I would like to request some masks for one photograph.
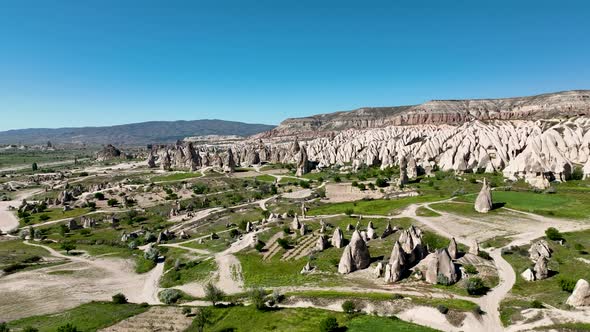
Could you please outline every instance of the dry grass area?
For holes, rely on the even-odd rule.
[[[192,318],[185,316],[182,312],[182,308],[178,307],[165,307],[158,306],[154,307],[151,307],[148,311],[129,318],[107,328],[100,330],[102,332],[142,332],[165,331],[184,331],[189,327],[192,322]]]

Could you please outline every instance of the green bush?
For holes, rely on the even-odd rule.
[[[334,317],[327,317],[320,322],[320,324],[319,328],[320,332],[332,332],[339,331],[340,329],[336,318]]]
[[[94,195],[95,198],[99,200],[103,200],[105,199],[105,195],[101,192],[96,192]]]
[[[255,246],[255,249],[259,252],[261,252],[265,246],[266,244],[262,241],[258,240]]]
[[[59,327],[58,326],[57,332],[79,332],[79,330],[74,326],[70,323],[66,323],[68,324],[63,325]]]
[[[354,313],[356,309],[356,305],[352,301],[348,300],[344,302],[343,301],[342,308],[344,312],[349,314]]]
[[[159,297],[162,302],[169,305],[175,303],[182,298],[182,294],[179,290],[175,289],[166,289],[159,293]]]
[[[478,272],[475,266],[468,264],[469,265],[464,265],[463,267],[466,273],[471,274],[477,274]]]
[[[537,300],[532,300],[530,304],[531,308],[541,309],[544,308],[543,303]]]
[[[572,293],[575,287],[576,283],[576,281],[574,280],[562,278],[561,277],[558,281],[558,283],[562,290],[567,292]]]
[[[486,293],[487,293],[488,289],[483,282],[483,280],[479,278],[470,278],[467,282],[466,288],[469,295],[482,295]]]
[[[386,179],[382,178],[377,178],[375,182],[375,184],[376,186],[381,188],[386,187],[389,185]]]
[[[281,238],[277,240],[277,242],[283,249],[288,250],[290,248],[290,244],[288,240],[286,239]]]
[[[546,237],[550,240],[554,241],[558,241],[563,239],[563,237],[561,233],[555,228],[553,227],[549,227],[545,232]]]
[[[448,313],[449,309],[447,306],[441,304],[437,306],[437,310],[444,315],[446,315]]]
[[[350,208],[346,208],[348,209],[345,209],[344,213],[348,216],[352,216],[350,215],[354,214],[354,209]]]
[[[128,303],[128,301],[125,295],[121,293],[119,293],[117,294],[112,296],[112,302],[116,304],[124,304]]]

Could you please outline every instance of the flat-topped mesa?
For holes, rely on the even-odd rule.
[[[367,268],[370,264],[370,254],[365,242],[362,238],[360,232],[357,230],[355,230],[351,238],[350,242],[345,248],[341,257],[338,268],[338,272],[342,274],[347,274],[358,270]]]
[[[474,207],[477,212],[482,213],[486,213],[491,210],[493,206],[491,188],[489,184],[485,178],[484,178],[482,187],[475,201]]]

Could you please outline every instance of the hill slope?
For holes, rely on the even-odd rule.
[[[435,100],[418,105],[390,107],[373,107],[362,108],[350,111],[323,114],[300,118],[287,119],[274,129],[269,132],[259,134],[255,137],[270,137],[296,135],[301,136],[316,136],[320,133],[327,134],[331,132],[354,128],[354,129],[377,128],[393,125],[440,124],[459,124],[472,120],[509,119],[513,120],[520,119],[530,120],[545,119],[563,116],[590,115],[590,90],[573,90],[568,91],[544,94],[534,96],[494,99]]]
[[[158,121],[103,127],[62,128],[54,129],[25,129],[0,132],[0,144],[43,144],[49,141],[55,144],[104,144],[127,145],[142,145],[154,143],[169,143],[190,136],[219,135],[231,135],[248,136],[272,129],[275,126],[259,124],[249,124],[238,122],[219,120],[197,120],[193,121]]]

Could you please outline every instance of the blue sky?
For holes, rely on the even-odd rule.
[[[590,2],[586,1],[307,1],[267,1],[147,1],[47,1],[5,0],[0,5],[0,129],[120,124],[140,121],[214,118],[257,123],[277,124],[286,118],[353,109],[358,107],[415,104],[434,99],[505,97],[573,89],[590,89]]]

